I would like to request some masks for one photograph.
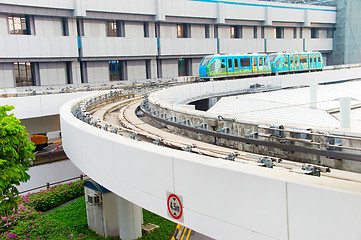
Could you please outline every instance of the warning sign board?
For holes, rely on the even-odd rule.
[[[183,199],[181,196],[168,192],[167,193],[167,201],[168,215],[172,218],[179,221],[183,222]]]

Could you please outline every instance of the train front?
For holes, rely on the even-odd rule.
[[[208,75],[209,69],[209,67],[208,66],[213,57],[213,55],[208,55],[210,56],[205,56],[202,60],[199,67],[199,77],[202,78],[207,78],[211,76]],[[208,67],[208,72],[207,70]]]

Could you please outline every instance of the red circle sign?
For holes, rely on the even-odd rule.
[[[167,201],[168,209],[168,210],[170,214],[173,218],[178,220],[179,219],[182,217],[183,211],[182,204],[179,198],[174,194],[170,194]]]

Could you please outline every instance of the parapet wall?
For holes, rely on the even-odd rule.
[[[317,84],[329,82],[345,81],[358,78],[361,72],[361,68],[346,69],[290,75],[285,75],[211,82],[206,82],[189,85],[178,86],[152,93],[142,105],[143,110],[152,118],[160,122],[171,130],[199,140],[233,148],[238,150],[274,156],[301,162],[307,162],[350,171],[361,172],[361,133],[356,133],[346,129],[333,129],[321,127],[317,129],[308,126],[286,125],[279,125],[279,121],[265,122],[260,119],[256,122],[250,122],[240,119],[228,118],[210,113],[195,110],[185,104],[198,100],[220,96],[251,93]]]

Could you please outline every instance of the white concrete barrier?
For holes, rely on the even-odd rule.
[[[361,238],[361,183],[347,181],[325,177],[317,177],[297,174],[283,170],[265,168],[188,153],[134,140],[104,131],[87,124],[77,119],[71,114],[71,109],[81,100],[74,100],[65,104],[60,111],[63,145],[65,152],[78,168],[97,182],[121,197],[172,221],[179,222],[168,216],[167,191],[183,197],[183,225],[216,239],[335,239],[347,239],[356,240]]]

